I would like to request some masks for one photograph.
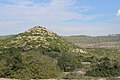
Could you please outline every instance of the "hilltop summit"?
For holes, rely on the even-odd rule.
[[[6,43],[5,47],[19,47],[24,49],[25,50],[36,49],[41,48],[39,49],[43,48],[41,49],[48,51],[63,52],[61,53],[68,52],[81,53],[85,53],[85,52],[81,50],[78,46],[75,45],[70,42],[67,41],[59,36],[55,33],[48,30],[44,27],[38,26],[36,26],[24,32],[14,36],[10,38],[6,41],[7,45]]]
[[[0,49],[0,63],[4,65],[2,65],[0,65],[1,69],[0,70],[0,76],[2,76],[6,78],[14,78],[19,79],[24,78],[37,79],[41,79],[58,78],[61,74],[62,71],[74,70],[80,67],[81,63],[76,58],[77,55],[79,55],[79,53],[85,53],[85,51],[84,51],[77,46],[68,41],[67,41],[55,33],[48,30],[44,27],[38,26],[36,26],[22,33],[15,35],[3,40],[1,40]],[[24,80],[28,80],[30,79],[26,79]],[[4,61],[4,64],[3,63],[2,61]],[[63,60],[66,59],[68,60]],[[64,66],[65,65],[67,66]]]
[[[50,36],[54,36],[58,34],[55,34],[55,33],[48,30],[44,27],[38,26],[36,26],[30,29],[25,32],[26,33],[32,36],[43,36],[47,35]],[[24,34],[24,33],[23,32],[23,34]]]

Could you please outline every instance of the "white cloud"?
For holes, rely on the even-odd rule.
[[[51,0],[51,2],[45,3],[36,3],[31,0],[11,0],[10,3],[11,4],[5,4],[5,3],[0,5],[0,30],[3,29],[1,30],[5,29],[6,31],[6,27],[11,27],[15,28],[15,27],[20,30],[22,29],[26,29],[27,26],[38,25],[46,25],[48,26],[53,25],[56,30],[59,29],[55,27],[59,27],[62,28],[66,26],[67,25],[62,25],[62,27],[59,26],[59,23],[66,23],[63,21],[72,20],[91,20],[95,18],[95,16],[91,15],[87,15],[74,11],[71,10],[71,8],[76,6],[77,0]],[[20,28],[21,25],[21,27],[22,28],[20,29]],[[11,23],[12,21],[12,25]],[[68,24],[70,24],[69,22]],[[4,24],[6,25],[3,25]],[[57,26],[54,26],[55,25]]]
[[[57,31],[54,27],[49,29],[55,32],[57,32],[61,35],[90,35],[94,36],[99,35],[103,35],[114,34],[119,33],[119,32],[120,29],[119,24],[107,23],[98,23],[94,24],[94,23],[89,24],[77,23],[71,23],[73,24],[65,23],[66,24],[59,23],[58,27],[56,28],[58,28]],[[55,24],[53,25],[49,25],[52,26],[57,26]],[[63,27],[61,29],[61,26],[65,26]]]
[[[117,12],[117,16],[120,16],[120,8]]]
[[[54,31],[58,33],[63,35],[76,34],[85,34],[83,33],[90,34],[95,34],[95,31],[99,32],[105,30],[104,28],[100,28],[95,27],[100,25],[101,24],[96,25],[84,24],[78,23],[74,23],[66,22],[64,21],[75,20],[92,20],[96,18],[96,16],[94,15],[87,15],[73,10],[70,8],[77,7],[78,11],[80,9],[84,11],[92,9],[94,7],[88,6],[77,6],[76,4],[77,0],[51,0],[51,2],[45,3],[36,3],[30,0],[10,0],[14,2],[11,4],[4,4],[0,5],[0,34],[14,33],[21,32],[28,29],[28,28],[32,27],[36,25],[41,25],[46,27],[52,31]],[[5,32],[8,28],[10,28],[9,31]],[[106,26],[101,25],[104,27]],[[106,30],[105,32],[107,32]]]
[[[35,20],[43,22],[43,21],[46,22],[62,21],[69,20],[87,20],[92,19],[95,17],[91,15],[87,15],[73,11],[68,10],[73,6],[75,5],[75,1],[77,0],[53,0],[49,3],[38,3],[40,4],[36,3],[36,4],[33,2],[29,0],[20,0],[16,2],[14,2],[14,6],[12,3],[12,5],[8,4],[10,5],[5,5],[0,7],[0,12],[3,12],[1,13],[0,13],[2,16],[6,16],[7,18],[5,19],[8,19],[9,16],[9,18],[11,17],[17,20],[22,20],[20,21],[27,20],[33,20],[31,21]]]
[[[95,7],[87,5],[83,6],[80,8],[84,11],[92,10],[96,8]]]

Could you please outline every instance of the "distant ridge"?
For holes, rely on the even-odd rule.
[[[85,48],[120,48],[120,34],[110,34],[112,35],[102,36],[90,36],[82,35],[68,36],[67,36],[62,37],[69,41],[74,43],[79,46]]]

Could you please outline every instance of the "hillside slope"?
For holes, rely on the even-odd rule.
[[[36,79],[62,79],[60,78],[67,79],[78,79],[89,80],[93,78],[89,77],[90,76],[94,76],[101,77],[101,73],[102,74],[104,74],[102,76],[106,76],[107,73],[107,77],[116,76],[120,76],[120,72],[118,72],[120,67],[119,62],[120,58],[120,51],[119,49],[115,49],[97,48],[96,45],[91,48],[89,48],[88,44],[94,44],[98,43],[99,44],[102,42],[108,42],[119,41],[119,35],[99,36],[100,37],[80,36],[61,37],[55,33],[50,31],[45,28],[40,26],[36,26],[36,27],[30,29],[22,33],[15,35],[2,37],[0,41],[0,78],[12,78],[25,80]],[[86,47],[84,48],[80,48],[71,42],[79,43],[79,46]],[[110,66],[110,70],[105,68]],[[96,66],[100,64],[100,65],[102,67]],[[107,71],[111,72],[110,75]],[[115,46],[114,42],[112,46]],[[81,74],[82,71],[85,74]],[[98,70],[96,69],[101,69],[103,70]],[[99,73],[99,75],[97,71],[101,72]],[[89,72],[89,74],[85,73]],[[111,64],[108,64],[106,63],[110,63]],[[119,45],[119,43],[116,44]],[[103,48],[104,46],[102,45]],[[100,47],[101,47],[101,46],[97,46]],[[105,61],[107,60],[108,62]],[[101,64],[104,63],[105,63],[105,64]]]
[[[5,38],[0,41],[0,77],[5,78],[12,78],[29,80],[30,79],[43,79],[56,78],[60,77],[62,71],[71,71],[76,69],[80,67],[79,66],[80,62],[79,62],[75,59],[75,55],[78,55],[82,53],[87,53],[81,49],[77,46],[57,35],[56,33],[49,31],[45,28],[40,26],[36,26],[36,27],[30,29],[22,33],[15,35],[12,36],[5,39]]]
[[[1,43],[2,46],[0,47],[9,47],[7,48],[12,47],[16,47],[25,48],[23,49],[27,50],[35,48],[34,49],[40,48],[44,49],[48,51],[52,51],[53,49],[53,51],[62,52],[73,52],[78,53],[82,50],[80,48],[75,45],[59,36],[55,33],[47,30],[46,28],[39,26],[35,26],[37,27],[32,28],[27,31],[24,32],[17,35],[11,36],[13,37],[8,38]]]
[[[112,34],[114,35],[102,36],[98,36],[94,37],[82,35],[78,36],[65,36],[62,38],[66,38],[65,39],[72,42],[81,47],[86,48],[120,48],[120,34]]]

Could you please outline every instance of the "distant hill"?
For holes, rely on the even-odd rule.
[[[6,39],[12,37],[14,35],[8,35],[4,36],[0,36],[0,40]]]
[[[113,35],[103,36],[95,36],[95,37],[83,35],[73,36],[64,36],[63,38],[71,42],[72,42],[77,45],[84,48],[120,48],[120,34],[111,34]]]

